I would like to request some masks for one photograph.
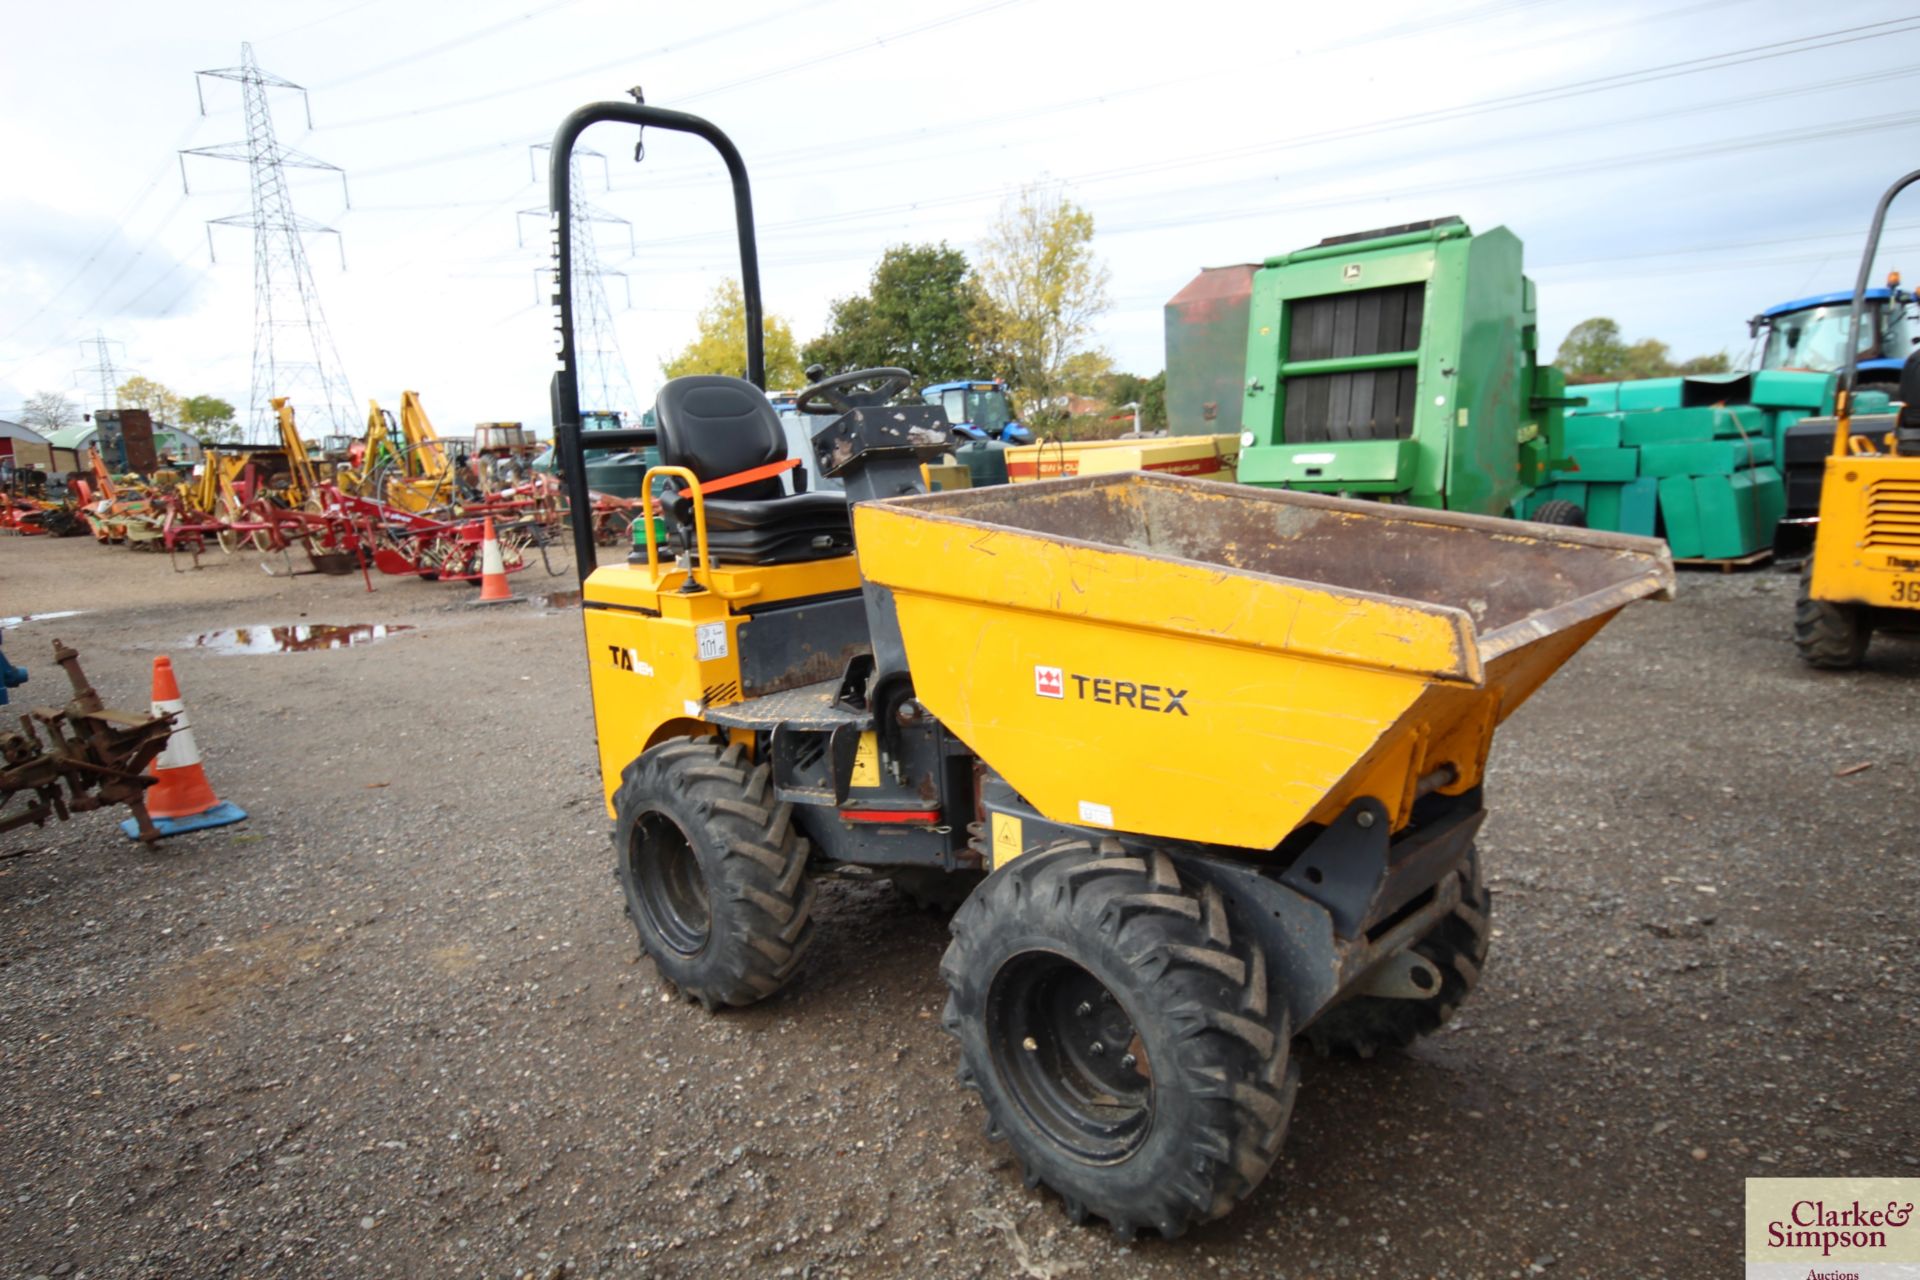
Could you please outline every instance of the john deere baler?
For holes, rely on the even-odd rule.
[[[1168,414],[1176,432],[1233,426],[1220,395],[1229,354],[1223,329],[1244,315],[1245,340],[1238,374],[1241,482],[1317,492],[1371,496],[1426,507],[1504,516],[1515,510],[1560,457],[1564,391],[1559,371],[1537,365],[1534,285],[1522,272],[1522,242],[1504,227],[1476,235],[1457,217],[1324,240],[1313,247],[1270,258],[1252,272],[1245,310],[1221,302],[1222,287],[1248,279],[1245,267],[1206,273],[1168,306]],[[1187,405],[1180,390],[1190,387],[1208,403]]]

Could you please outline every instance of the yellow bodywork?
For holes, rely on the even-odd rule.
[[[1266,850],[1307,821],[1327,821],[1360,796],[1377,797],[1403,826],[1422,787],[1454,793],[1479,785],[1494,728],[1627,602],[1672,591],[1672,565],[1662,542],[1139,473],[1022,487],[925,496],[855,507],[855,539],[864,576],[892,591],[918,700],[1052,821]]]
[[[1010,447],[1005,451],[1010,482],[1016,483],[1088,475],[1143,471],[1199,476],[1217,480],[1235,480],[1241,444],[1237,434],[1080,441],[1044,441],[1036,444]]]
[[[1920,610],[1920,456],[1896,456],[1890,439],[1877,441],[1841,433],[1842,449],[1826,460],[1811,570],[1810,595],[1818,601],[1882,608]]]
[[[599,568],[586,583],[586,632],[603,784],[609,803],[623,771],[643,750],[670,736],[711,732],[707,711],[741,700],[740,628],[752,606],[884,587],[891,595],[918,701],[1050,821],[1265,851],[1308,822],[1327,822],[1363,796],[1379,800],[1400,828],[1423,793],[1461,793],[1480,785],[1494,728],[1628,602],[1672,592],[1672,560],[1658,540],[1136,473],[923,495],[854,507],[856,556],[778,566],[675,566],[650,546],[646,562]],[[994,824],[995,863],[1023,847],[1017,825]],[[854,767],[878,778],[878,759],[868,741]]]
[[[690,572],[665,562],[601,566],[588,578],[583,596],[590,679],[603,786],[609,816],[622,772],[644,749],[670,737],[712,732],[701,718],[707,708],[741,701],[739,630],[748,606],[858,591],[859,572],[852,555],[823,560],[775,566],[697,566]],[[700,590],[682,591],[691,576]]]

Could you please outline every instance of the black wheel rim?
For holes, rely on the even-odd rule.
[[[1154,1106],[1151,1069],[1143,1042],[1125,1008],[1091,972],[1058,953],[1034,952],[1015,957],[996,974],[988,999],[987,1035],[994,1068],[1023,1112],[1048,1138],[1083,1162],[1112,1163],[1126,1158],[1143,1143],[1152,1125]]]
[[[706,882],[686,832],[668,816],[656,811],[641,815],[634,828],[628,856],[641,907],[653,932],[675,951],[688,957],[703,950],[711,932],[711,910]]]

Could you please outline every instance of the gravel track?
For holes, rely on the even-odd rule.
[[[69,641],[113,706],[143,706],[152,654],[172,654],[213,781],[251,820],[145,850],[121,838],[105,814],[2,837],[0,907],[1,1276],[523,1275],[1504,1277],[1733,1275],[1746,1175],[1920,1175],[1920,861],[1920,643],[1877,642],[1864,672],[1811,673],[1788,645],[1794,580],[1776,573],[1685,576],[1679,601],[1632,608],[1514,717],[1496,745],[1483,850],[1498,925],[1485,983],[1451,1026],[1410,1053],[1364,1063],[1308,1061],[1288,1144],[1273,1177],[1242,1209],[1180,1241],[1119,1244],[1025,1189],[1005,1149],[989,1143],[938,1022],[945,926],[882,885],[823,884],[815,947],[790,992],[764,1006],[714,1016],[665,992],[622,915],[598,796],[577,611],[460,608],[470,589],[391,579],[266,579],[250,554],[192,573],[87,540],[0,539],[0,614],[83,610],[5,632],[7,656],[34,670],[21,702],[65,700],[48,642]],[[217,626],[300,623],[403,623],[416,629],[362,648],[284,655],[216,656],[186,642]]]

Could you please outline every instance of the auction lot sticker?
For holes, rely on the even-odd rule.
[[[1920,1280],[1920,1221],[1914,1212],[1920,1200],[1920,1178],[1747,1178],[1746,1183],[1746,1280]]]

